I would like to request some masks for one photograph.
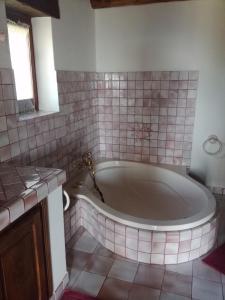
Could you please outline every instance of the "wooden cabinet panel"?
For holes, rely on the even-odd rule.
[[[47,278],[45,257],[43,227],[42,224],[41,210],[40,206],[38,206],[16,223],[11,225],[9,228],[0,235],[0,286],[1,284],[0,300],[48,300],[48,293]]]

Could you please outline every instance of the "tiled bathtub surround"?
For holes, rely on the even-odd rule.
[[[146,263],[159,264],[173,264],[186,262],[195,259],[208,252],[213,246],[216,239],[217,231],[217,216],[212,218],[211,220],[202,225],[189,230],[165,232],[153,231],[130,227],[116,222],[98,212],[93,206],[83,199],[79,199],[73,206],[66,216],[67,241],[71,238],[81,225],[99,242],[106,248],[115,253],[126,258]]]
[[[192,146],[192,139],[198,83],[198,72],[194,71],[186,71],[174,72],[139,72],[117,73],[97,73],[98,79],[95,83],[97,90],[97,98],[93,100],[98,109],[98,118],[100,142],[100,156],[104,158],[112,158],[159,163],[165,163],[181,165],[190,165],[191,152]]]

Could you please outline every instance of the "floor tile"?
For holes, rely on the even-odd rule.
[[[222,281],[225,285],[225,274],[221,274],[222,280]]]
[[[187,297],[191,297],[192,287],[192,277],[190,276],[180,274],[167,271],[166,270],[165,274],[162,287],[162,290],[167,292],[176,294],[181,295]]]
[[[72,288],[80,275],[81,271],[82,270],[72,268],[70,269],[68,269],[69,276],[69,280],[68,287],[71,288]]]
[[[97,298],[100,300],[127,300],[128,298],[128,293],[131,286],[131,283],[112,278],[107,278],[104,283],[99,293]]]
[[[96,255],[92,255],[85,268],[85,272],[86,271],[93,273],[96,273],[105,276],[107,276],[111,268],[114,261],[112,258],[101,256]]]
[[[129,282],[133,282],[138,267],[138,263],[130,262],[129,261],[116,259],[113,264],[108,276],[114,278],[122,280]]]
[[[76,251],[81,251],[89,253],[93,253],[95,250],[98,244],[98,243],[88,232],[84,232],[78,240],[73,247],[73,249],[78,250]]]
[[[191,298],[183,296],[170,293],[163,291],[162,291],[160,296],[160,300],[191,300]]]
[[[223,286],[223,296],[225,300],[225,284],[221,285]]]
[[[200,259],[193,262],[193,276],[197,277],[202,279],[209,280],[217,282],[221,282],[221,273],[215,270],[211,267],[200,260]]]
[[[67,253],[67,266],[82,270],[84,268],[91,257],[92,255],[88,253],[79,251],[71,250]]]
[[[93,296],[97,296],[102,286],[105,279],[105,277],[97,274],[85,272],[86,271],[82,271],[80,275],[76,281],[73,286],[73,289],[87,294]]]
[[[139,285],[133,284],[129,293],[129,295],[128,299],[131,300],[158,300],[160,296],[160,290],[154,289],[147,287]]]
[[[140,264],[136,275],[135,277],[135,281],[133,281],[137,284],[145,285],[146,286],[157,289],[161,289],[162,284],[163,280],[164,273],[164,269],[160,269],[149,266],[151,265],[144,264]]]
[[[197,299],[204,300],[221,300],[223,299],[222,290],[222,284],[216,282],[205,280],[199,278],[195,278],[194,276],[193,280],[192,293],[192,297]]]
[[[115,254],[101,245],[102,244],[98,244],[94,252],[94,254],[106,257],[114,258],[115,256]]]
[[[193,264],[192,262],[186,262],[188,263],[183,263],[172,265],[168,265],[166,266],[166,270],[169,271],[181,274],[186,275],[192,276],[193,266],[192,268]]]

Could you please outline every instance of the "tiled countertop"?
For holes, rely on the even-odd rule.
[[[47,195],[63,184],[66,180],[66,175],[65,171],[57,169],[42,168],[36,167],[17,167],[12,165],[4,164],[0,164],[0,231],[18,218],[42,200],[47,197]]]

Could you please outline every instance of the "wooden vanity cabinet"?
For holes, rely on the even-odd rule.
[[[49,245],[47,219],[46,221],[47,214],[46,199],[45,204],[41,203],[35,207],[26,214],[21,217],[0,233],[0,300],[45,300],[49,299],[52,293],[51,278],[50,253]]]

